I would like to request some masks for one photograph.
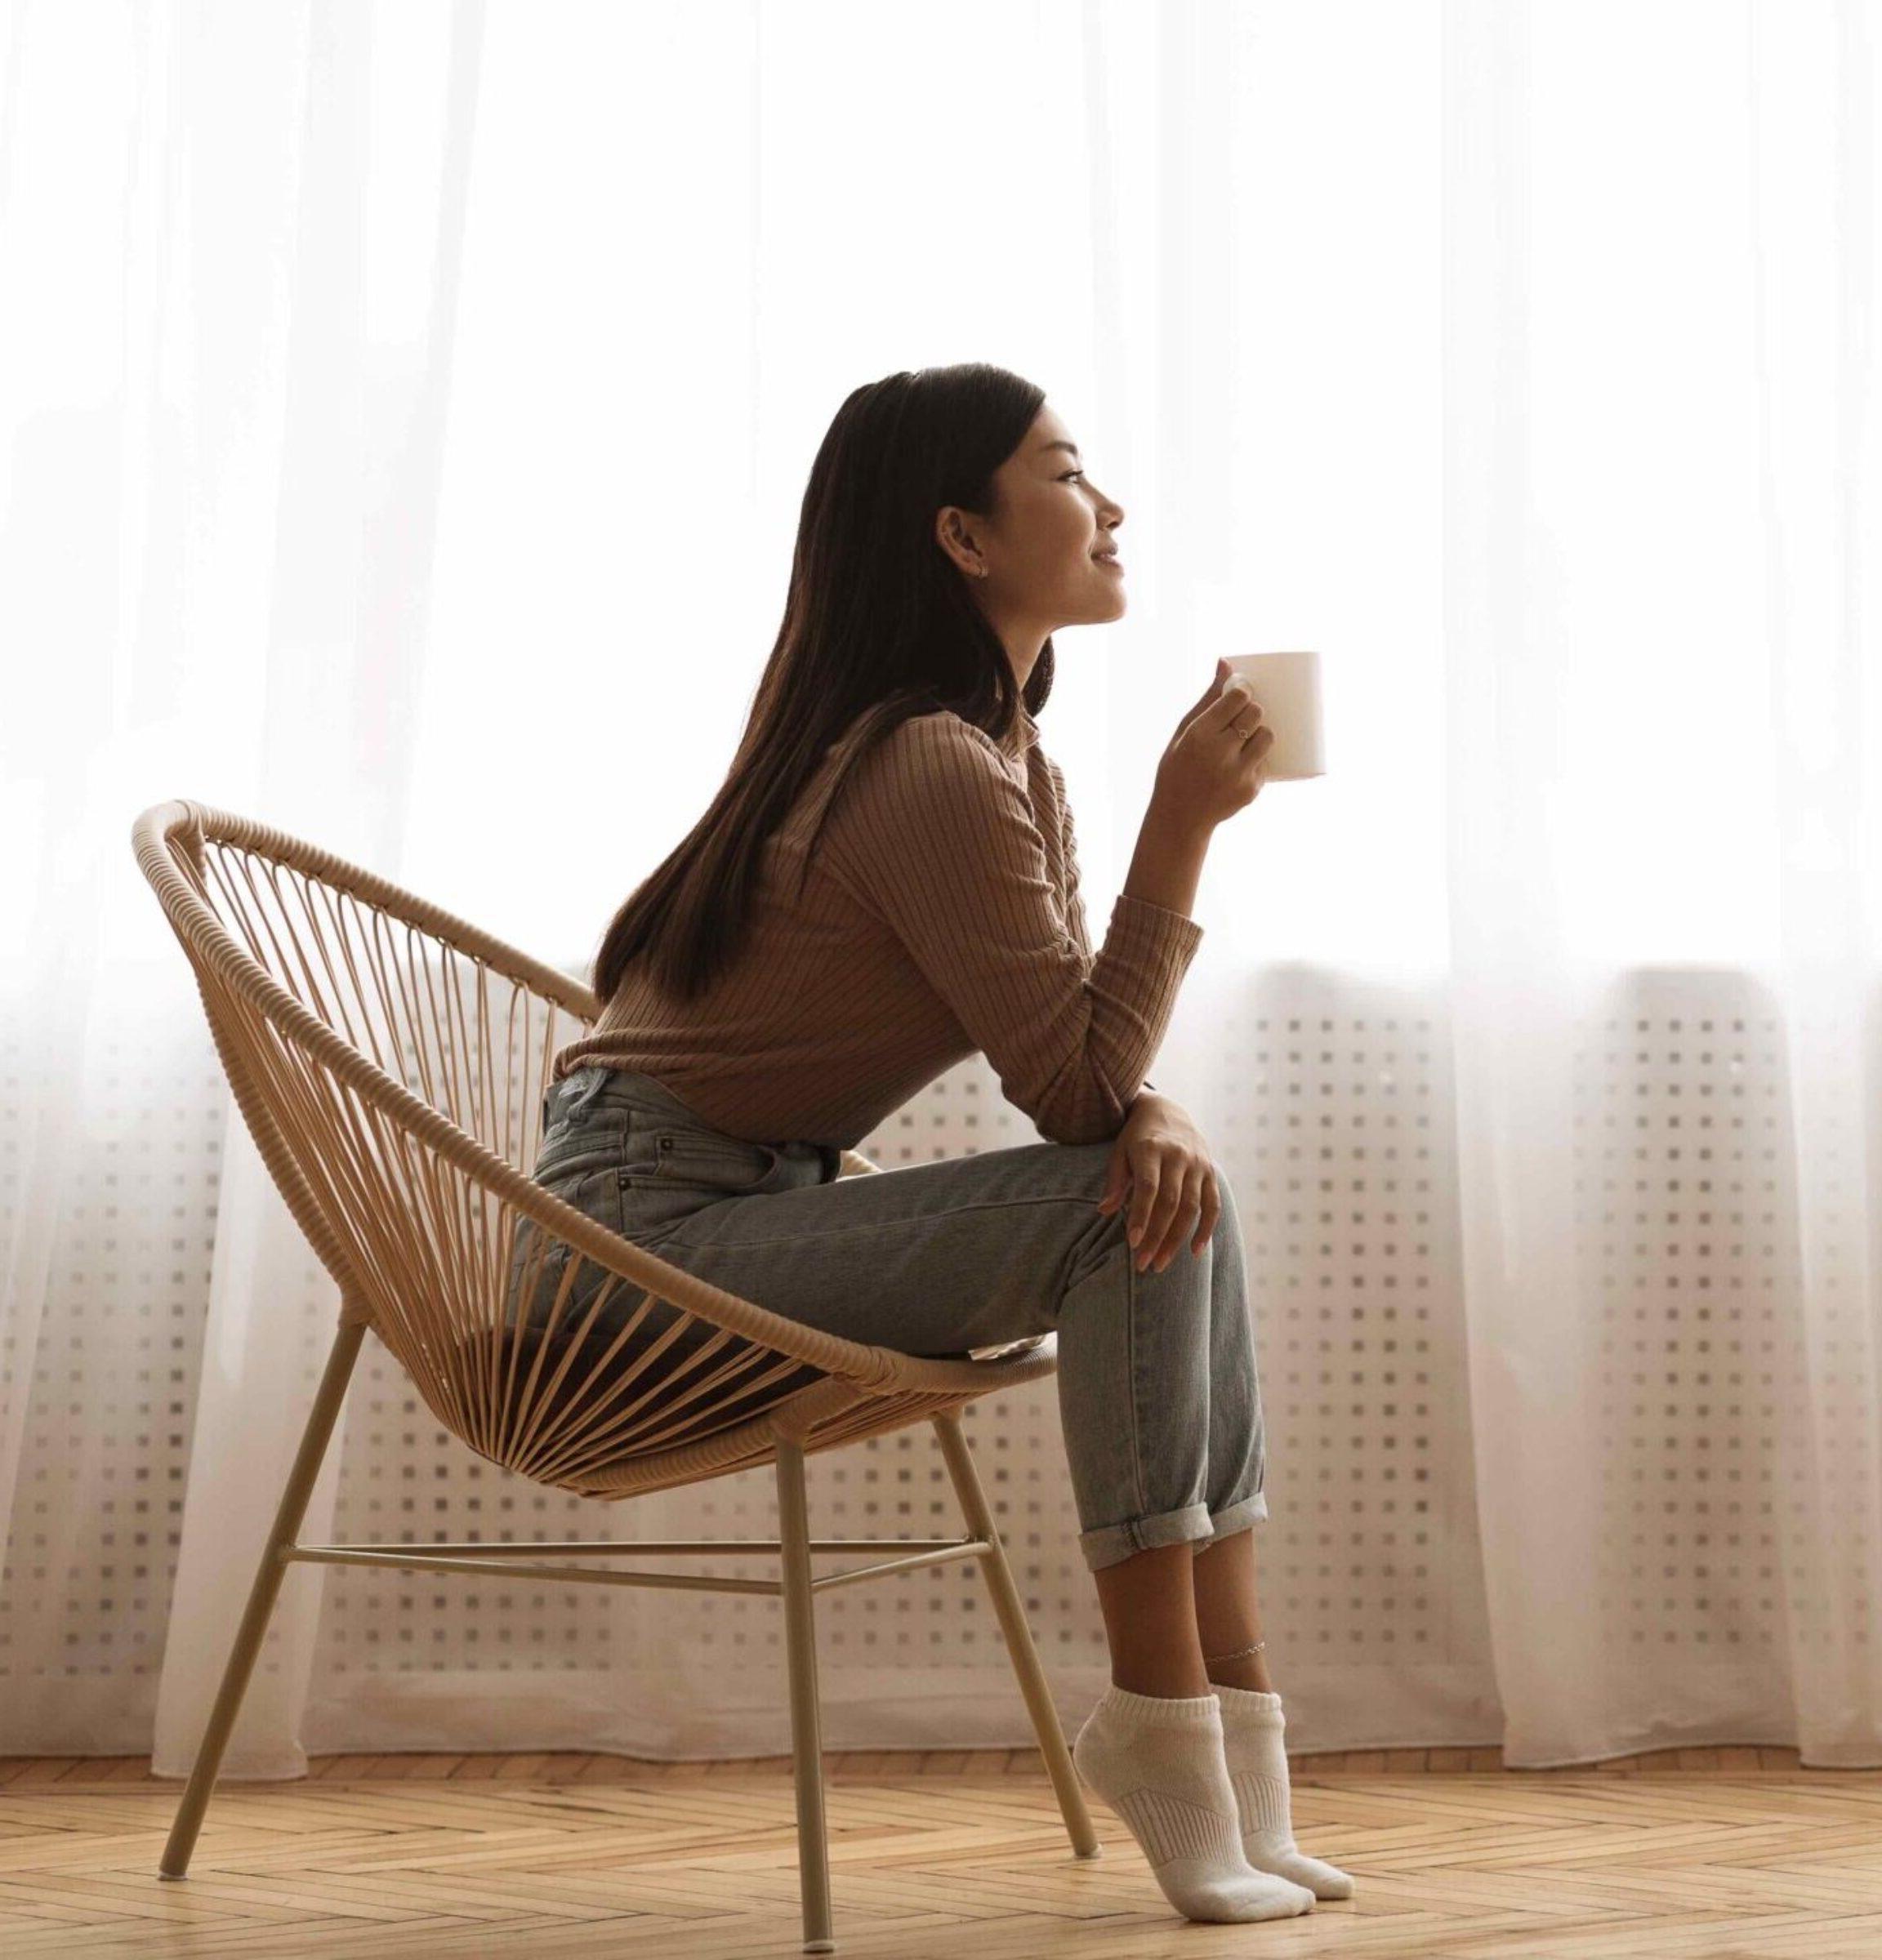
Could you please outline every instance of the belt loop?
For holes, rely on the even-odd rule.
[[[578,1115],[596,1098],[609,1079],[612,1071],[600,1065],[590,1064],[564,1079],[564,1086],[573,1085],[567,1103],[562,1113],[572,1117]]]
[[[609,1071],[595,1065],[587,1065],[573,1071],[551,1085],[542,1101],[542,1121],[545,1130],[554,1120],[575,1116],[596,1097],[607,1080]]]

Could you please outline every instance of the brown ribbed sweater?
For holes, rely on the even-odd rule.
[[[593,1062],[652,1075],[711,1126],[752,1142],[806,1141],[853,1148],[914,1094],[970,1054],[984,1053],[1007,1096],[1050,1140],[1075,1144],[1115,1137],[1162,1038],[1203,929],[1192,919],[1126,893],[1117,897],[1104,944],[1093,956],[1078,889],[1075,834],[1061,772],[1039,746],[1037,726],[1024,710],[1008,748],[945,709],[907,720],[858,766],[830,813],[800,900],[795,889],[804,853],[854,736],[834,743],[790,815],[765,845],[749,936],[733,966],[692,1004],[668,1003],[635,964],[589,1033],[555,1055],[555,1078]]]

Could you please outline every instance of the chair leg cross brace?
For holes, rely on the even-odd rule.
[[[468,1573],[484,1577],[511,1577],[778,1595],[782,1590],[781,1580],[705,1577],[690,1574],[609,1570],[597,1568],[563,1568],[512,1560],[438,1556],[413,1548],[394,1546],[322,1547],[297,1544],[283,1548],[279,1555],[283,1560]],[[819,1590],[872,1576],[988,1555],[992,1548],[981,1539],[943,1540],[942,1548],[812,1578],[813,1590]],[[630,1545],[591,1547],[595,1552],[646,1552],[653,1547]],[[882,1548],[899,1548],[904,1541],[874,1541]],[[707,1545],[680,1548],[713,1552],[721,1548]],[[538,1551],[542,1548],[527,1546],[504,1548]]]

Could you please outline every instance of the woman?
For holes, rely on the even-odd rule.
[[[1223,667],[1169,742],[1104,947],[1090,947],[1062,773],[1041,748],[1034,716],[1051,693],[1056,626],[1116,620],[1126,608],[1114,535],[1124,514],[1086,479],[1070,436],[1038,389],[996,367],[977,363],[892,375],[849,396],[818,452],[804,501],[783,623],[727,778],[700,822],[613,918],[596,960],[597,1023],[556,1057],[538,1180],[661,1258],[792,1319],[916,1355],[958,1353],[1056,1328],[1059,1392],[1073,1490],[1113,1654],[1113,1681],[1073,1745],[1080,1774],[1125,1819],[1171,1903],[1191,1918],[1240,1921],[1291,1916],[1353,1890],[1347,1874],[1299,1853],[1289,1824],[1282,1711],[1261,1656],[1251,1525],[1264,1516],[1263,1429],[1239,1229],[1229,1189],[1185,1112],[1143,1081],[1202,934],[1189,912],[1213,828],[1255,797],[1271,735],[1242,683]],[[1050,1142],[836,1181],[837,1158],[943,1071],[979,1052]]]

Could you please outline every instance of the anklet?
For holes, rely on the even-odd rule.
[[[1252,1646],[1238,1650],[1235,1653],[1220,1656],[1205,1657],[1206,1664],[1239,1658],[1264,1649],[1265,1639],[1254,1642]]]

